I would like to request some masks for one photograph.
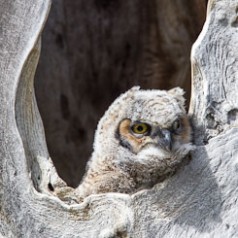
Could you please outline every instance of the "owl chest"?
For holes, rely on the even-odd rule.
[[[164,168],[162,174],[162,169],[157,167],[158,166],[151,166],[140,164],[136,164],[138,165],[135,165],[128,167],[128,171],[127,171],[131,180],[133,180],[133,183],[136,190],[139,190],[145,188],[150,188],[160,181],[164,179],[161,178],[164,177]]]

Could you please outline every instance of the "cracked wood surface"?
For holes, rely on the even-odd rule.
[[[236,50],[238,36],[237,19],[238,0],[214,0],[210,2],[206,23],[192,51],[193,86],[190,111],[194,123],[197,147],[192,154],[192,159],[189,164],[185,165],[171,178],[149,190],[142,191],[131,196],[115,193],[89,196],[82,204],[72,203],[62,201],[55,195],[57,188],[61,187],[61,193],[70,194],[64,182],[59,178],[51,161],[46,147],[42,124],[34,98],[33,81],[34,72],[37,64],[40,50],[39,36],[48,13],[50,2],[41,0],[34,1],[22,0],[13,2],[7,1],[0,3],[1,22],[0,81],[0,98],[1,102],[0,113],[0,142],[0,234],[4,237],[37,237],[41,238],[56,237],[98,237],[102,238],[119,237],[237,237],[238,233],[237,219],[238,215],[237,202],[238,189],[237,118],[237,76],[236,70],[238,56]]]

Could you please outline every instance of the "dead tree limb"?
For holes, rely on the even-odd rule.
[[[238,215],[237,203],[238,187],[237,112],[238,108],[237,91],[238,52],[236,52],[238,33],[238,0],[216,0],[210,1],[207,18],[204,28],[193,48],[192,55],[192,82],[193,88],[190,112],[194,121],[196,150],[192,154],[192,159],[190,163],[180,169],[174,176],[150,190],[142,191],[131,196],[123,194],[113,194],[95,195],[88,197],[82,204],[70,203],[60,200],[72,192],[58,176],[52,164],[46,147],[43,128],[36,104],[33,87],[33,78],[39,55],[40,47],[39,37],[49,10],[50,2],[41,0],[35,1],[24,0],[15,2],[5,1],[0,3],[1,23],[0,86],[0,133],[1,138],[0,155],[0,234],[4,237],[53,237],[181,237],[237,237],[238,231],[237,219]]]

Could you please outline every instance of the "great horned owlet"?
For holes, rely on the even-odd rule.
[[[82,198],[92,194],[111,192],[133,193],[144,188],[149,188],[156,184],[162,178],[173,171],[192,148],[191,141],[191,129],[184,105],[183,89],[175,88],[168,91],[156,90],[140,90],[139,87],[133,87],[114,101],[100,121],[96,131],[94,145],[94,151],[90,160],[87,166],[87,171],[77,190]]]

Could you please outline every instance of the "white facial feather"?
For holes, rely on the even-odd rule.
[[[171,157],[171,153],[170,153],[167,151],[163,150],[158,147],[152,146],[154,145],[150,145],[147,147],[142,149],[137,155],[138,161],[140,161],[142,163],[147,163],[149,159],[156,163],[157,161],[166,159]]]

